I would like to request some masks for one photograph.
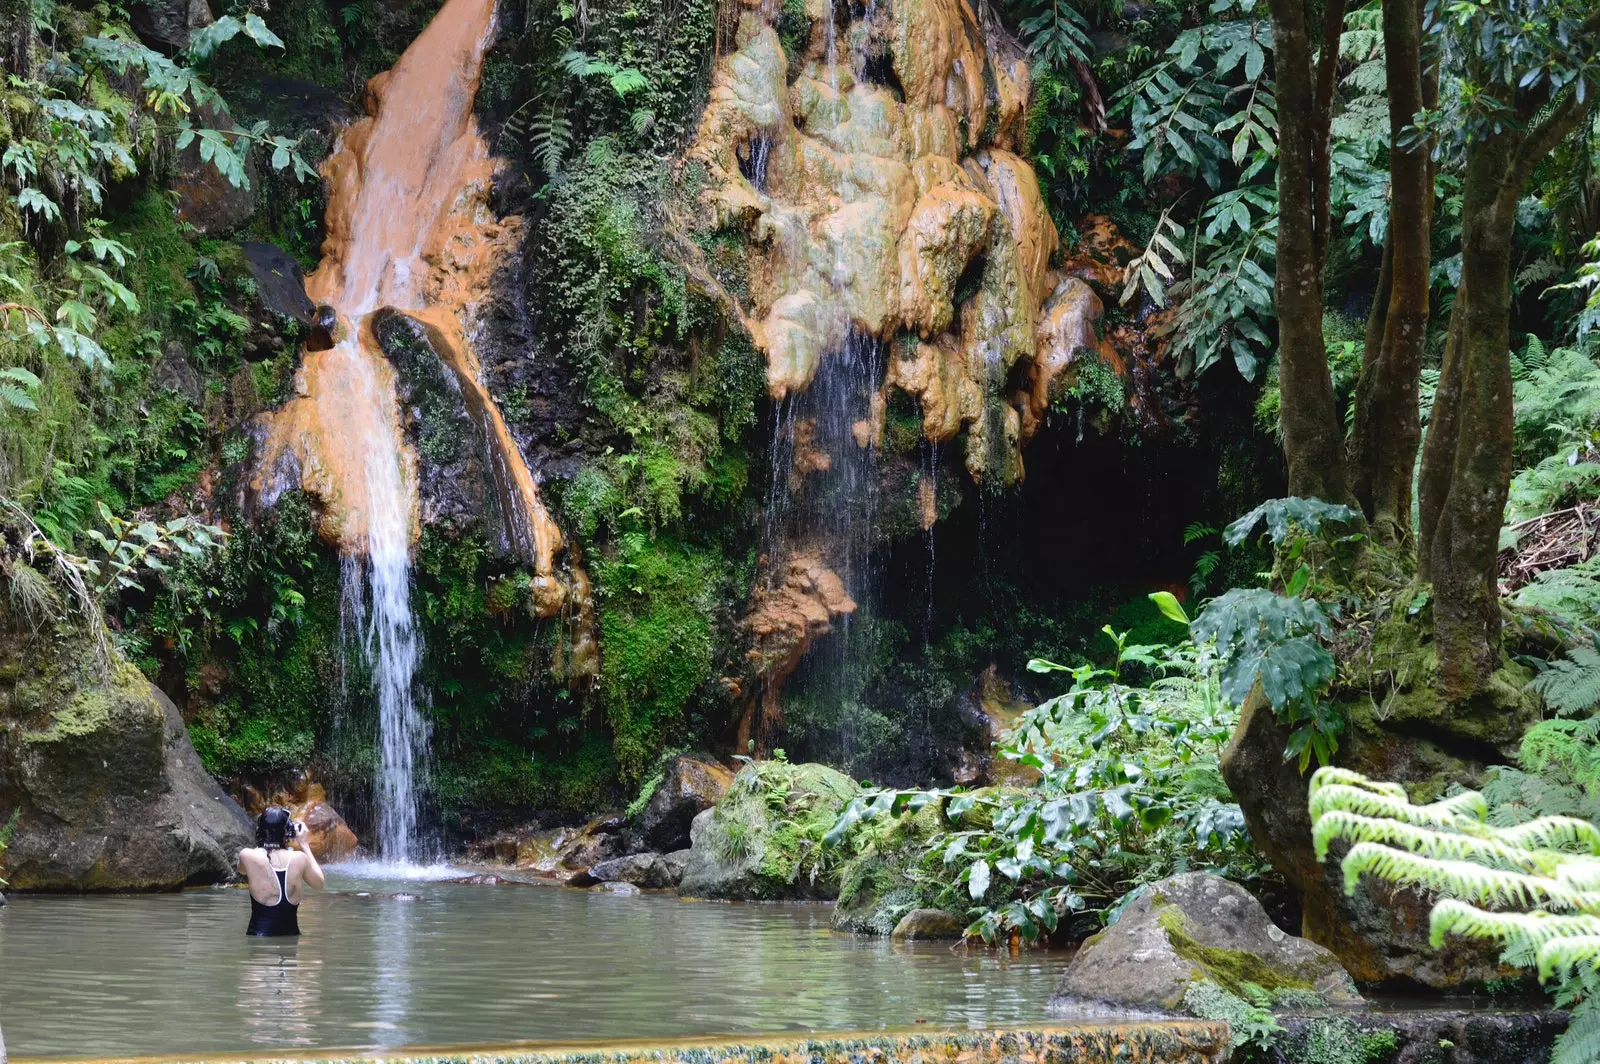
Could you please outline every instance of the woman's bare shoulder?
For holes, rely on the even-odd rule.
[[[249,861],[253,863],[265,861],[266,859],[265,851],[261,848],[257,847],[247,847],[240,850],[239,855],[239,859],[241,863]]]

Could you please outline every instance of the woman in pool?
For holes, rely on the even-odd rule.
[[[305,824],[293,820],[286,809],[274,806],[265,810],[256,820],[257,847],[240,850],[239,869],[247,877],[251,902],[251,916],[247,930],[249,936],[294,936],[299,934],[298,909],[305,885],[319,889],[325,886],[325,877],[311,849]]]

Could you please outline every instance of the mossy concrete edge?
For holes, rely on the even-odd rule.
[[[770,1037],[684,1039],[665,1042],[644,1041],[509,1045],[454,1048],[417,1048],[337,1054],[144,1056],[90,1061],[74,1057],[72,1064],[149,1064],[156,1062],[249,1062],[253,1064],[358,1064],[380,1059],[391,1064],[1102,1064],[1221,1064],[1226,1058],[1230,1030],[1224,1021],[1175,1020],[1140,1022],[1093,1022],[986,1031],[921,1031],[842,1033],[820,1038]],[[12,1057],[11,1064],[55,1064],[56,1058]]]

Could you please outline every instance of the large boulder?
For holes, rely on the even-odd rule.
[[[1498,945],[1454,937],[1437,949],[1429,943],[1430,896],[1365,876],[1354,894],[1346,894],[1339,862],[1345,850],[1340,845],[1321,863],[1313,852],[1308,800],[1309,776],[1282,756],[1290,733],[1277,719],[1258,686],[1243,706],[1240,721],[1221,759],[1221,772],[1240,805],[1253,841],[1299,896],[1305,937],[1332,950],[1357,982],[1406,990],[1444,990],[1516,976],[1517,971],[1500,963]],[[1537,700],[1523,690],[1529,675],[1519,666],[1507,665],[1495,674],[1488,688],[1473,703],[1449,708],[1433,693],[1432,656],[1408,627],[1381,629],[1374,644],[1401,648],[1373,653],[1406,683],[1376,701],[1364,688],[1339,707],[1348,722],[1336,762],[1374,778],[1404,783],[1413,800],[1427,802],[1443,796],[1449,785],[1478,786],[1489,765],[1511,761],[1522,733],[1538,716]]]
[[[244,354],[247,360],[258,361],[272,357],[288,347],[296,347],[311,334],[317,323],[317,307],[306,294],[304,275],[299,265],[286,251],[274,244],[261,242],[244,242],[237,245],[237,254],[229,254],[226,265],[219,257],[219,265],[232,266],[234,273],[249,277],[249,284],[238,286],[248,290],[248,298],[242,300],[237,308],[250,324],[244,340]]]
[[[937,940],[950,940],[963,938],[965,931],[965,923],[954,915],[939,909],[921,908],[911,910],[896,925],[891,933],[891,939],[898,941]]]
[[[689,846],[691,822],[698,814],[714,806],[726,794],[734,779],[733,772],[711,759],[681,754],[671,759],[665,767],[661,779],[635,820],[635,829],[646,844],[664,853]]]
[[[254,213],[259,201],[260,169],[248,145],[243,146],[243,180],[237,183],[200,154],[200,143],[197,138],[179,153],[176,163],[177,214],[180,220],[192,226],[202,235],[217,236],[241,228]],[[235,121],[221,103],[206,103],[197,110],[194,118],[195,126],[223,129],[232,129]]]
[[[133,666],[113,652],[103,669],[89,640],[77,629],[46,624],[36,631],[8,619],[0,606],[0,808],[20,815],[6,857],[6,876],[17,890],[112,891],[171,890],[232,879],[239,849],[252,841],[252,830],[244,813],[204,771],[177,708]]]
[[[861,791],[853,780],[828,766],[774,761],[753,762],[739,772],[725,797],[714,807],[696,815],[691,826],[691,851],[679,890],[683,896],[735,900],[811,899],[832,901],[839,893],[839,870],[836,857],[821,841],[845,805]]]
[[[1127,906],[1115,923],[1085,942],[1063,976],[1051,1008],[1069,1012],[1080,1001],[1102,1002],[1131,1009],[1179,1010],[1194,983],[1212,983],[1233,994],[1245,993],[1248,983],[1268,992],[1309,991],[1331,1004],[1355,1004],[1362,1001],[1351,979],[1330,951],[1284,932],[1272,923],[1261,904],[1240,886],[1209,873],[1195,872],[1177,875],[1148,886]]]

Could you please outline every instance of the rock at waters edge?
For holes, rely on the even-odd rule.
[[[939,909],[919,908],[907,913],[894,928],[890,936],[892,940],[952,940],[964,937],[965,924],[955,916]]]
[[[1244,994],[1244,984],[1254,984],[1269,992],[1298,991],[1314,993],[1329,1004],[1348,1005],[1362,1002],[1352,980],[1329,950],[1276,928],[1258,901],[1238,885],[1208,873],[1192,871],[1148,885],[1112,925],[1086,941],[1065,972],[1050,1007],[1056,1012],[1070,1011],[1075,1000],[1097,1001],[1137,1009],[1179,1010],[1191,985],[1209,982],[1235,995]]]
[[[1368,1061],[1401,1064],[1548,1064],[1552,1045],[1569,1024],[1568,1013],[1554,1010],[1499,1012],[1484,1010],[1431,1009],[1394,1010],[1378,1009],[1328,1009],[1278,1017],[1284,1032],[1274,1040],[1284,1059],[1291,1061]]]
[[[204,771],[177,708],[132,665],[114,653],[105,675],[100,674],[91,642],[80,630],[63,625],[32,631],[0,610],[0,807],[20,813],[6,857],[7,877],[13,890],[152,891],[232,880],[239,849],[251,843],[253,834],[245,814]]]
[[[1290,731],[1276,720],[1258,685],[1246,700],[1237,727],[1221,758],[1221,772],[1239,803],[1252,839],[1298,896],[1303,913],[1303,936],[1333,951],[1353,977],[1364,985],[1386,985],[1408,992],[1420,987],[1445,990],[1526,974],[1501,964],[1497,944],[1453,937],[1435,949],[1428,940],[1432,897],[1366,876],[1353,894],[1346,894],[1339,863],[1344,849],[1336,845],[1326,862],[1319,862],[1313,850],[1307,799],[1309,777],[1282,756]],[[1508,665],[1499,671],[1478,704],[1462,708],[1455,718],[1428,715],[1446,713],[1427,681],[1418,680],[1410,690],[1397,692],[1378,719],[1365,693],[1345,707],[1350,723],[1340,741],[1337,763],[1375,778],[1403,783],[1416,801],[1434,801],[1452,784],[1477,787],[1488,764],[1508,761],[1524,729],[1538,715],[1522,691],[1527,677]]]
[[[622,883],[650,889],[664,889],[677,886],[682,876],[682,867],[671,864],[658,853],[643,853],[616,858],[601,862],[588,869],[587,875],[599,882],[607,884]]]
[[[839,871],[835,856],[820,844],[842,809],[861,789],[852,779],[827,766],[774,760],[753,762],[739,772],[725,797],[714,807],[698,814],[691,824],[691,848],[679,892],[684,896],[731,900],[835,899],[839,891]]]
[[[695,816],[716,804],[727,792],[735,776],[730,770],[711,759],[681,754],[669,761],[658,784],[635,821],[635,827],[648,846],[664,853],[688,847],[690,839],[690,825]]]

